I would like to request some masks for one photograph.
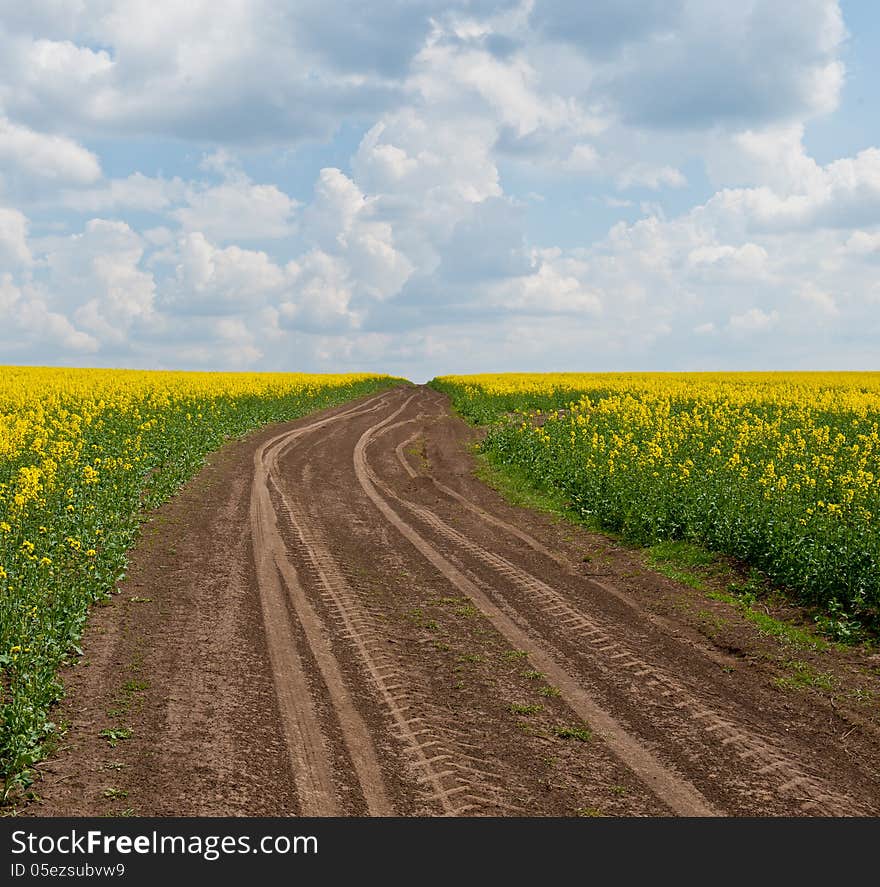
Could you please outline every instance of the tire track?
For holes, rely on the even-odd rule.
[[[458,815],[486,809],[511,813],[523,811],[503,799],[503,772],[488,765],[475,746],[467,747],[449,722],[449,714],[431,703],[428,693],[412,685],[413,676],[385,649],[383,631],[362,604],[352,585],[313,525],[297,515],[302,512],[285,490],[279,460],[305,436],[337,420],[354,418],[382,408],[383,397],[370,406],[352,409],[273,437],[256,452],[252,520],[259,577],[277,689],[304,815],[334,815],[339,812],[326,742],[305,677],[301,655],[296,650],[284,596],[290,601],[317,665],[370,815],[393,815],[373,739],[353,700],[328,638],[340,638],[352,647],[389,721],[391,732],[403,746],[405,761],[425,812]],[[304,588],[314,589],[332,616],[328,624],[320,617]],[[280,525],[292,533],[292,544],[282,536]],[[298,573],[290,555],[301,565]]]
[[[289,446],[302,436],[333,422],[378,409],[385,398],[380,395],[371,407],[358,406],[275,436],[261,445],[255,453],[250,509],[250,526],[268,649],[282,723],[296,783],[301,816],[337,816],[339,809],[328,750],[289,617],[287,598],[292,601],[347,737],[361,738],[364,732],[363,725],[345,692],[345,688],[314,615],[309,608],[295,572],[287,557],[269,490],[270,473],[277,462],[278,450]],[[374,777],[378,766],[359,745],[352,758],[369,810],[382,814],[390,811],[381,782]],[[351,755],[351,742],[346,742],[348,749]]]
[[[700,792],[682,776],[663,764],[603,709],[548,651],[537,646],[534,638],[497,607],[487,594],[459,570],[392,508],[385,496],[406,505],[382,483],[372,470],[366,459],[366,449],[374,435],[400,415],[412,398],[384,419],[368,428],[360,437],[354,449],[354,470],[361,487],[387,521],[395,527],[440,573],[478,606],[496,629],[517,648],[531,648],[530,658],[560,691],[564,700],[577,715],[602,733],[606,743],[621,760],[650,787],[657,797],[679,815],[692,816],[708,816],[719,814]]]
[[[424,474],[413,468],[403,451],[406,446],[423,435],[422,431],[417,431],[394,448],[398,461],[411,479],[427,479],[438,490],[480,518],[483,523],[491,525],[516,538],[532,550],[551,561],[568,575],[610,596],[658,628],[674,636],[679,631],[669,620],[640,606],[628,595],[608,583],[584,574],[562,555],[548,548],[525,531],[487,511],[461,493],[443,483],[430,473]],[[710,647],[697,638],[688,636],[688,644],[709,660],[722,667],[726,667],[737,664],[735,658]],[[390,426],[382,430],[381,434],[388,432],[395,426]]]
[[[774,744],[737,725],[734,721],[707,706],[684,685],[656,666],[650,664],[612,634],[602,620],[591,618],[571,605],[565,597],[550,586],[496,553],[490,551],[449,525],[431,510],[396,495],[373,474],[372,478],[384,492],[455,547],[456,551],[466,552],[526,595],[554,619],[555,624],[577,645],[586,645],[595,655],[591,660],[613,680],[618,681],[622,669],[629,673],[632,686],[642,686],[641,695],[649,702],[662,702],[690,719],[695,726],[775,785],[777,793],[785,799],[799,803],[805,812],[829,815],[859,815],[867,812],[853,798],[830,791],[820,780],[808,774]],[[484,520],[509,531],[558,563],[562,560],[535,540],[476,506],[471,508]],[[411,478],[419,476],[405,458],[402,448],[418,436],[417,432],[395,448],[396,455]],[[469,508],[467,498],[430,477],[436,487]],[[562,563],[567,573],[570,565]],[[485,586],[489,594],[495,589]]]
[[[503,801],[503,774],[485,763],[485,753],[479,756],[464,751],[446,712],[431,703],[428,693],[414,684],[414,676],[386,649],[384,631],[363,605],[352,580],[336,560],[313,523],[296,516],[302,511],[276,480],[281,476],[277,461],[281,451],[292,444],[283,438],[269,454],[269,480],[282,505],[287,523],[293,534],[292,547],[310,587],[316,589],[331,617],[333,635],[344,640],[351,646],[390,724],[391,732],[403,746],[408,768],[426,809],[438,808],[444,815],[455,816],[485,808],[517,813],[522,809]],[[308,620],[321,623],[314,610],[307,602],[302,611]],[[371,742],[364,730],[356,744]],[[322,636],[315,636],[314,646],[327,645]]]

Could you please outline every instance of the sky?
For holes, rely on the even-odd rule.
[[[382,371],[423,381],[443,372],[880,369],[880,6],[871,0],[449,0],[188,0],[0,0],[0,364],[325,372]]]

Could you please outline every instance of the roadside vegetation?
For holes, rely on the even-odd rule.
[[[836,640],[857,641],[877,630],[880,608],[880,373],[708,373],[700,374],[513,374],[438,377],[429,384],[449,395],[456,410],[471,423],[489,426],[481,448],[489,467],[507,477],[503,483],[523,500],[535,495],[593,527],[653,550],[655,563],[681,574],[682,550],[697,558],[721,552],[751,566],[761,578],[792,592],[800,603],[818,609],[817,625]],[[687,548],[676,551],[668,543],[687,543]]]

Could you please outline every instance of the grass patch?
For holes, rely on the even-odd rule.
[[[539,704],[515,703],[511,703],[508,707],[508,709],[511,713],[519,715],[528,715],[540,713],[543,709],[543,706]]]
[[[655,544],[647,549],[650,559],[657,563],[669,563],[688,568],[710,566],[716,564],[718,560],[717,555],[694,543],[682,541],[666,541]]]
[[[535,670],[531,669],[527,669],[522,672],[522,676],[528,679],[533,680],[544,680],[546,676],[542,672]]]
[[[749,622],[753,624],[761,633],[776,638],[788,646],[798,649],[823,650],[828,648],[828,642],[806,628],[793,625],[770,616],[767,612],[756,607],[754,598],[748,595],[744,597],[721,591],[709,591],[706,597],[735,606]]]
[[[99,736],[106,739],[111,748],[115,748],[118,742],[130,739],[133,733],[132,729],[127,727],[119,728],[106,728],[99,732]]]
[[[784,664],[789,673],[774,680],[774,684],[781,689],[792,689],[797,690],[814,689],[829,692],[834,689],[834,677],[826,673],[816,672],[808,663],[798,660],[790,660]]]
[[[591,731],[584,727],[578,727],[557,725],[552,728],[553,734],[561,739],[572,739],[582,742],[587,742],[591,741],[593,737]]]
[[[580,524],[585,524],[583,517],[574,511],[563,492],[550,486],[540,486],[523,470],[515,466],[496,462],[491,455],[475,449],[474,454],[476,462],[475,476],[482,481],[499,492],[509,502],[514,505],[552,514]]]
[[[508,650],[500,653],[502,660],[510,662],[522,660],[527,658],[529,654],[528,651],[520,650]]]
[[[672,580],[703,592],[709,589],[705,574],[706,568],[718,565],[718,557],[713,553],[695,544],[682,541],[666,541],[655,544],[646,549],[649,566],[657,572]]]
[[[486,661],[486,657],[481,654],[477,653],[466,653],[457,657],[457,661],[467,663],[482,663]]]

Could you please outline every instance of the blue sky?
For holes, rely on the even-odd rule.
[[[0,2],[0,363],[226,369],[395,372],[420,381],[442,372],[531,370],[878,369],[880,330],[880,10],[875,3],[826,0],[595,0],[394,0],[369,5],[349,0],[198,0],[185,4],[140,0]]]

